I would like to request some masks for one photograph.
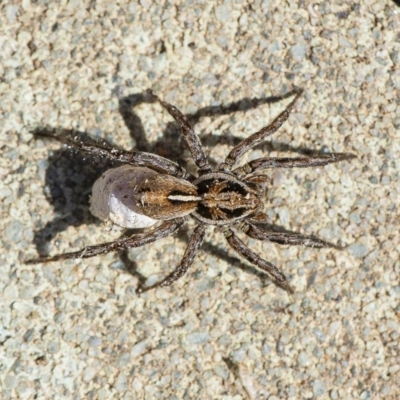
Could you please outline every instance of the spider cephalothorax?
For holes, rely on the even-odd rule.
[[[86,258],[132,247],[138,247],[170,235],[179,229],[189,216],[197,223],[181,262],[173,272],[155,286],[138,289],[142,291],[158,286],[169,286],[186,273],[192,263],[205,236],[205,228],[209,225],[218,226],[231,247],[256,267],[267,273],[277,285],[291,292],[291,288],[284,274],[272,264],[264,260],[244,244],[235,234],[234,228],[255,239],[289,245],[300,245],[319,248],[336,246],[316,238],[299,234],[265,231],[258,225],[266,220],[265,210],[266,202],[264,190],[269,179],[262,171],[269,168],[284,168],[322,166],[339,161],[354,158],[352,154],[337,153],[307,157],[281,158],[266,157],[254,160],[238,168],[233,167],[243,154],[272,134],[286,121],[302,91],[296,90],[294,99],[284,111],[269,125],[242,141],[231,150],[224,163],[213,169],[206,158],[198,137],[183,114],[173,106],[161,100],[149,91],[150,96],[164,107],[181,127],[182,133],[198,169],[197,176],[191,175],[176,163],[155,154],[142,152],[131,152],[109,147],[99,143],[95,144],[38,130],[33,134],[54,138],[84,152],[122,162],[122,166],[107,171],[93,186],[91,202],[91,212],[100,219],[107,220],[126,228],[145,228],[156,227],[146,233],[137,233],[113,242],[87,247],[79,251],[31,260],[27,263],[48,262],[76,258]]]
[[[240,181],[235,176],[222,172],[204,174],[192,183],[183,179],[161,174],[149,178],[140,185],[134,195],[138,207],[144,215],[161,220],[166,220],[191,214],[194,218],[207,224],[216,225],[226,225],[244,218],[257,212],[264,205],[259,192],[244,180]]]

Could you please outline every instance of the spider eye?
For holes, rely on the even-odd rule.
[[[221,173],[212,173],[208,175],[204,175],[194,182],[198,189],[198,192],[201,199],[196,210],[196,214],[199,219],[212,224],[228,224],[235,220],[242,219],[259,208],[260,201],[255,190],[249,185],[227,174]]]

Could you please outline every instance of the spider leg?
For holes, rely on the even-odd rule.
[[[136,292],[141,293],[153,289],[160,286],[163,287],[171,286],[173,283],[186,274],[187,271],[192,264],[200,247],[203,242],[205,234],[204,226],[198,225],[195,229],[191,236],[183,257],[180,263],[176,269],[164,279],[160,282],[152,286],[148,287],[140,287]]]
[[[226,229],[224,232],[226,239],[229,244],[236,252],[255,266],[272,277],[273,280],[276,285],[284,289],[290,293],[294,293],[293,289],[287,281],[286,276],[275,266],[271,263],[263,259],[257,254],[245,245],[234,233],[231,229]]]
[[[256,174],[258,175],[253,175],[245,179],[245,182],[251,183],[255,183],[261,185],[262,187],[266,187],[267,185],[271,184],[271,179],[269,176],[262,174]]]
[[[200,174],[211,172],[211,167],[206,157],[204,152],[199,138],[190,124],[186,116],[179,111],[176,107],[162,100],[157,96],[150,91],[148,91],[153,98],[160,103],[162,107],[168,111],[168,112],[180,126],[183,137],[188,146],[192,156],[193,160],[200,170]]]
[[[354,159],[356,155],[349,153],[335,153],[327,155],[321,155],[306,157],[289,157],[279,158],[267,157],[254,160],[240,167],[233,170],[233,171],[238,177],[242,177],[260,170],[271,168],[302,168],[323,166],[340,161]]]
[[[58,140],[58,141],[78,150],[95,156],[104,157],[108,158],[110,160],[138,166],[148,167],[166,174],[178,177],[186,178],[190,175],[180,166],[176,163],[172,161],[155,154],[144,152],[133,152],[112,148],[102,143],[93,141],[90,143],[83,141],[73,130],[64,130],[57,134],[55,128],[53,133],[47,130],[37,129],[32,132],[33,136],[44,137]]]
[[[267,137],[277,131],[288,118],[298,99],[303,92],[303,90],[296,90],[294,93],[295,97],[291,103],[287,107],[283,112],[278,115],[273,122],[259,131],[255,133],[241,142],[232,149],[229,154],[226,158],[224,163],[221,165],[221,169],[226,171],[230,171],[233,166],[244,153],[245,153],[253,147],[261,143]]]
[[[257,240],[263,241],[267,241],[276,243],[284,245],[301,245],[306,247],[319,248],[341,248],[333,244],[314,237],[312,236],[308,236],[297,233],[290,233],[276,232],[264,231],[258,227],[250,223],[247,223],[241,227],[242,231],[250,237]]]
[[[98,245],[90,246],[86,247],[79,251],[60,254],[50,257],[44,257],[25,261],[26,264],[33,264],[44,263],[63,260],[72,259],[88,258],[115,251],[118,251],[134,247],[139,247],[149,243],[153,242],[170,235],[179,229],[184,222],[184,218],[176,218],[178,219],[171,220],[164,223],[152,231],[146,233],[134,234],[127,238],[122,238],[113,242],[109,242]]]

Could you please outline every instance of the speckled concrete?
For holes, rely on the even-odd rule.
[[[0,331],[1,399],[46,399],[398,399],[400,395],[399,313],[400,283],[399,241],[400,75],[399,8],[390,0],[367,0],[351,8],[346,2],[196,1],[90,1],[84,8],[78,0],[55,2],[22,0],[1,2],[0,23],[0,163],[1,259]],[[87,211],[91,184],[108,165],[101,160],[86,158],[51,141],[33,140],[29,132],[35,127],[73,129],[122,147],[153,151],[184,163],[189,157],[170,118],[157,105],[144,102],[141,94],[149,88],[198,119],[196,127],[211,159],[219,163],[236,142],[266,125],[290,100],[253,106],[251,98],[264,99],[289,92],[296,85],[306,91],[286,125],[264,145],[249,153],[247,159],[267,155],[299,155],[311,150],[357,153],[357,160],[315,169],[269,171],[274,183],[268,192],[270,223],[342,244],[346,250],[320,250],[272,245],[246,240],[252,248],[286,272],[297,292],[291,296],[271,284],[227,248],[222,237],[210,230],[204,248],[186,277],[170,289],[160,289],[140,295],[135,292],[141,278],[153,282],[167,274],[180,261],[193,223],[176,235],[120,256],[113,254],[87,260],[28,266],[22,260],[42,254],[53,254],[116,238],[122,233],[106,229]]]

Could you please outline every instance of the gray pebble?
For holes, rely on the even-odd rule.
[[[262,347],[262,354],[265,355],[269,354],[271,350],[269,345],[265,342],[264,343]]]
[[[372,398],[371,396],[371,392],[368,390],[366,390],[362,392],[360,396],[360,399],[364,400],[368,400]]]
[[[11,244],[15,243],[20,241],[23,230],[23,224],[18,220],[12,220],[7,226],[5,229],[4,233],[4,237],[7,242]]]
[[[330,391],[330,398],[333,400],[337,400],[339,398],[337,390],[334,389]]]
[[[220,5],[216,7],[215,13],[216,17],[220,22],[224,23],[229,21],[230,15],[230,8],[226,5]]]
[[[20,290],[19,291],[19,296],[21,299],[28,300],[32,299],[34,295],[34,287],[32,286],[21,286]]]
[[[23,336],[23,340],[26,342],[29,342],[32,338],[34,334],[35,331],[34,328],[31,328],[30,330],[29,328]]]
[[[332,336],[336,334],[338,332],[342,325],[341,321],[334,321],[329,324],[329,335]]]
[[[264,12],[268,10],[270,7],[270,0],[264,0],[261,5],[261,7]]]
[[[85,382],[89,382],[89,381],[93,380],[94,376],[96,375],[96,371],[91,367],[86,367],[83,374],[83,379]]]
[[[18,13],[19,9],[20,8],[16,5],[8,5],[6,8],[6,15],[8,22],[13,23],[15,23]]]
[[[147,340],[142,340],[144,341],[139,342],[133,346],[131,351],[132,355],[136,355],[135,356],[143,354],[146,350],[148,346],[148,344]]]
[[[306,352],[302,351],[301,351],[298,357],[298,362],[300,366],[304,366],[303,367],[308,365],[310,361],[308,356]]]
[[[314,334],[319,342],[323,342],[325,340],[325,336],[323,332],[318,328],[315,328],[313,331]]]
[[[290,385],[287,391],[287,393],[288,397],[292,397],[296,396],[297,391],[295,386],[291,385]]]
[[[16,387],[18,382],[15,376],[10,374],[9,374],[7,375],[6,375],[3,382],[4,382],[4,388],[7,389],[12,389]]]
[[[323,395],[325,392],[325,388],[324,383],[320,380],[316,380],[313,385],[313,391],[314,395],[318,397]]]
[[[54,354],[58,352],[59,350],[59,345],[58,343],[54,341],[50,341],[48,344],[47,348],[48,352]]]
[[[120,373],[117,378],[115,382],[114,387],[120,392],[126,391],[127,387],[127,378],[125,374]]]
[[[314,358],[315,356],[317,359],[321,359],[322,358],[324,353],[322,349],[319,347],[315,347],[313,351]]]
[[[221,365],[214,367],[214,370],[218,376],[225,380],[229,377],[229,372],[225,366]]]
[[[319,232],[322,237],[328,240],[332,240],[335,239],[340,238],[341,234],[341,231],[339,226],[337,225],[331,225],[331,226],[321,229],[320,232]]]
[[[290,53],[293,58],[297,61],[300,61],[304,59],[306,55],[307,49],[306,45],[303,43],[298,43],[291,48]]]
[[[229,335],[225,334],[223,335],[218,339],[218,343],[221,345],[229,345],[231,343],[231,339]]]
[[[46,279],[53,284],[56,284],[57,282],[56,276],[54,272],[54,267],[52,267],[48,265],[47,265],[43,267],[43,274]]]
[[[205,278],[198,282],[198,283],[196,286],[196,291],[197,293],[201,293],[208,290],[212,290],[215,287],[216,283],[214,279],[210,278]]]
[[[42,65],[44,68],[48,73],[52,73],[53,72],[53,68],[52,63],[48,60],[44,60],[42,63]]]
[[[235,363],[239,363],[243,361],[245,357],[246,353],[247,352],[243,349],[238,349],[240,350],[232,351],[231,356],[232,354],[232,361]]]
[[[66,317],[65,313],[61,312],[57,312],[54,316],[54,321],[58,324],[63,323],[61,322],[65,321]]]
[[[0,189],[0,199],[3,199],[11,195],[12,193],[12,191],[7,187],[5,187]]]
[[[350,221],[354,223],[358,224],[362,221],[361,220],[359,213],[355,212],[354,212],[349,215],[349,217]]]
[[[355,243],[348,246],[348,250],[354,257],[358,258],[362,258],[366,256],[369,252],[368,248],[363,244],[359,243]]]
[[[192,333],[187,336],[187,340],[188,344],[192,345],[201,344],[208,342],[210,338],[210,335],[206,332],[195,332],[193,333]]]
[[[131,357],[129,353],[124,353],[119,356],[119,357],[116,364],[119,368],[125,367],[130,361],[131,363]]]
[[[289,224],[290,220],[290,215],[288,207],[284,206],[285,207],[281,207],[278,211],[279,217],[283,225],[285,225]]]
[[[384,383],[381,388],[380,391],[381,394],[384,395],[389,395],[391,391],[391,390],[390,386],[386,383]]]
[[[93,336],[91,336],[88,341],[90,346],[100,346],[102,342],[101,338]]]

